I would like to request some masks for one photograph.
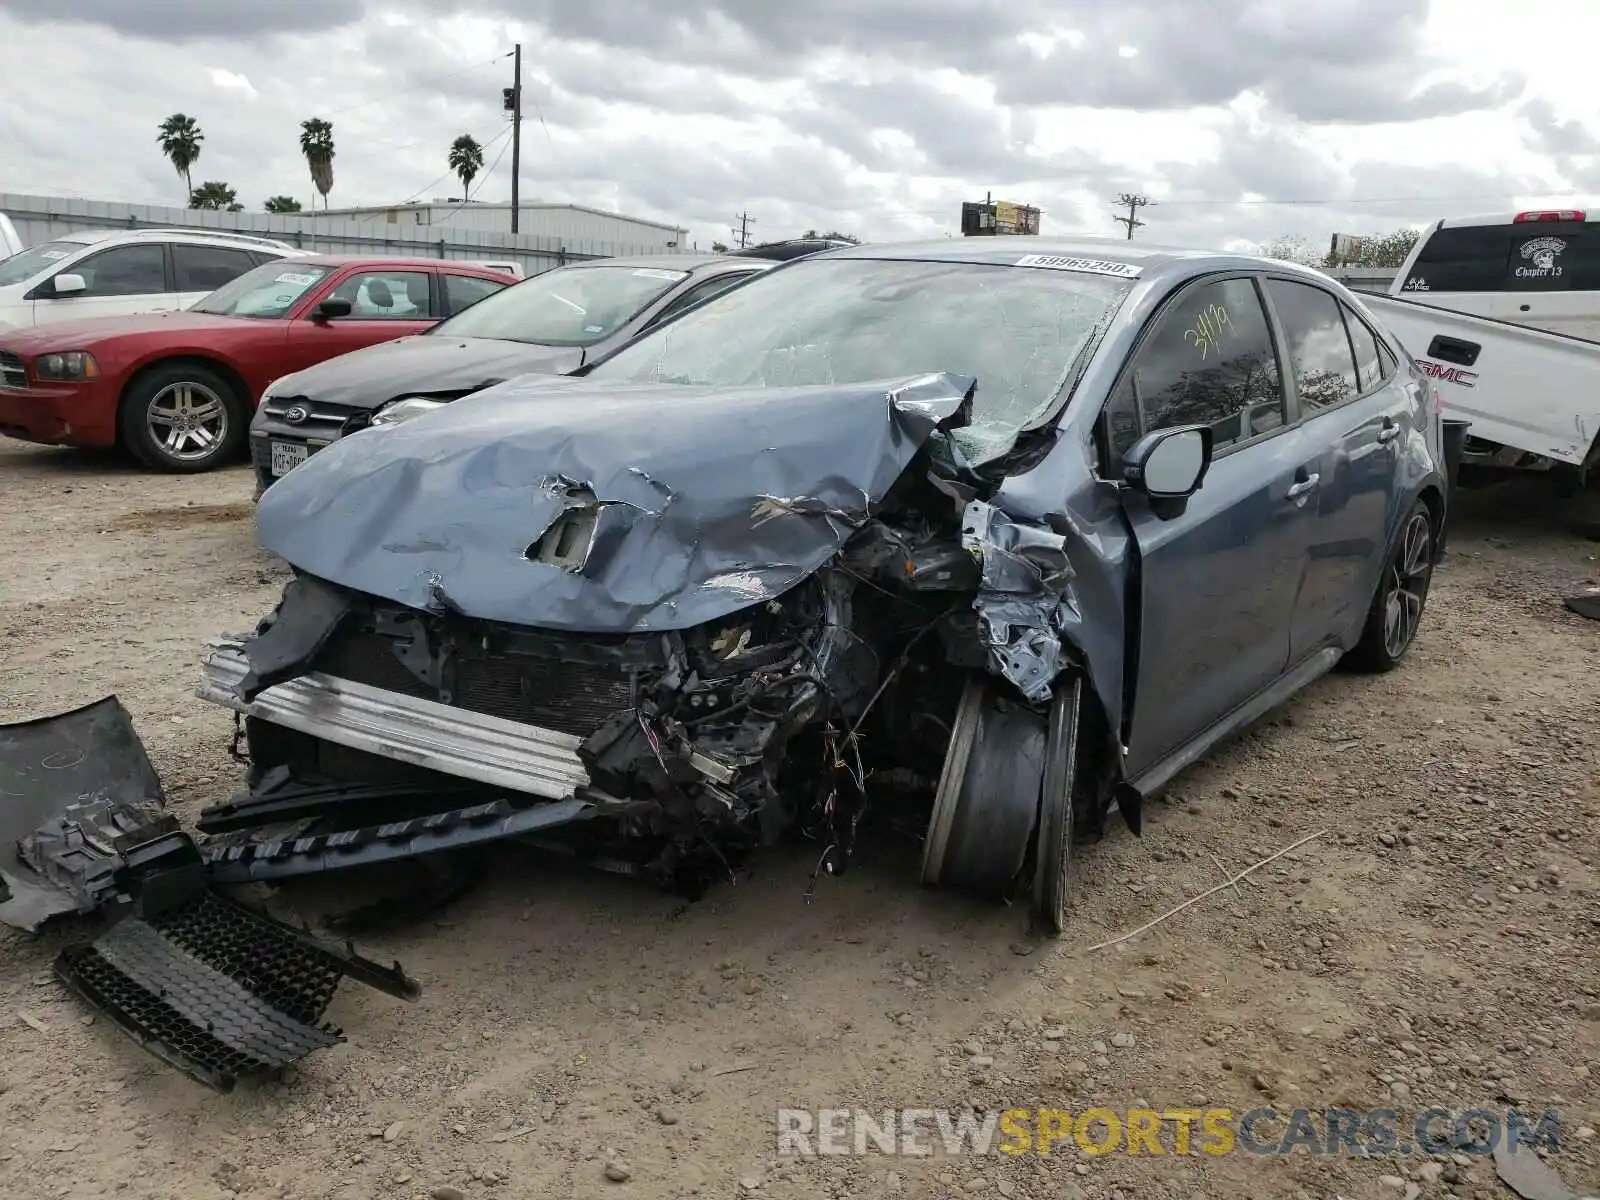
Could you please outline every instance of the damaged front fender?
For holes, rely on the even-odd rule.
[[[1063,652],[1062,629],[1079,618],[1071,586],[1073,575],[1063,535],[1016,521],[993,505],[976,499],[967,505],[962,519],[962,544],[980,565],[981,579],[974,603],[991,670],[1013,684],[1030,701],[1041,704],[1052,696],[1052,683],[1061,669]]]

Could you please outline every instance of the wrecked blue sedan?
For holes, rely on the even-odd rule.
[[[268,878],[521,836],[692,894],[740,869],[752,850],[795,831],[816,840],[825,872],[847,866],[864,812],[915,812],[924,824],[924,881],[1030,900],[1040,924],[1058,932],[1067,918],[1073,837],[1118,810],[1137,833],[1141,801],[1216,743],[1341,662],[1380,671],[1401,662],[1418,631],[1446,512],[1438,405],[1410,358],[1347,290],[1315,272],[1248,257],[1025,237],[846,248],[799,260],[687,312],[573,378],[521,377],[401,423],[345,437],[269,489],[259,505],[260,540],[297,571],[277,609],[254,631],[210,646],[202,695],[239,713],[251,765],[249,794],[202,819],[218,879]]]

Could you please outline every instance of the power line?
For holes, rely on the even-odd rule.
[[[510,57],[512,52],[508,51],[484,62],[479,62],[438,75],[418,78],[415,82],[425,85],[430,83],[434,84],[494,65]],[[392,96],[380,96],[374,98],[344,106],[325,113],[325,119],[381,103],[393,103]]]
[[[362,142],[353,154],[347,151],[339,151],[347,161],[353,158],[359,160],[375,156],[380,152],[386,155],[434,143],[436,139],[429,137],[395,145],[381,142]],[[487,129],[481,132],[486,136],[491,132]]]
[[[414,202],[441,184],[455,172],[448,167],[445,172],[417,191],[404,199],[385,207],[403,207]],[[509,131],[509,127],[502,127],[499,132],[493,135],[485,145],[485,149],[490,148]],[[368,221],[376,219],[377,214],[373,213],[361,220]],[[487,135],[489,131],[485,130],[480,133],[473,133],[475,140],[480,136]]]

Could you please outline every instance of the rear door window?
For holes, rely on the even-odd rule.
[[[173,243],[172,250],[178,292],[210,292],[253,268],[256,264],[248,252],[230,248],[181,243]]]
[[[1362,393],[1350,337],[1339,302],[1331,293],[1310,284],[1274,279],[1267,281],[1267,292],[1283,328],[1287,350],[1303,409],[1309,412],[1335,406]]]

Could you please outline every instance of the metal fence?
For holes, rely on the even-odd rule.
[[[83,229],[197,228],[273,238],[309,251],[337,254],[415,256],[460,259],[515,260],[530,275],[571,261],[629,255],[663,253],[659,245],[634,245],[451,228],[443,223],[424,226],[390,225],[380,220],[345,220],[305,216],[202,210],[18,194],[0,193],[0,210],[11,218],[25,244],[33,245]]]

